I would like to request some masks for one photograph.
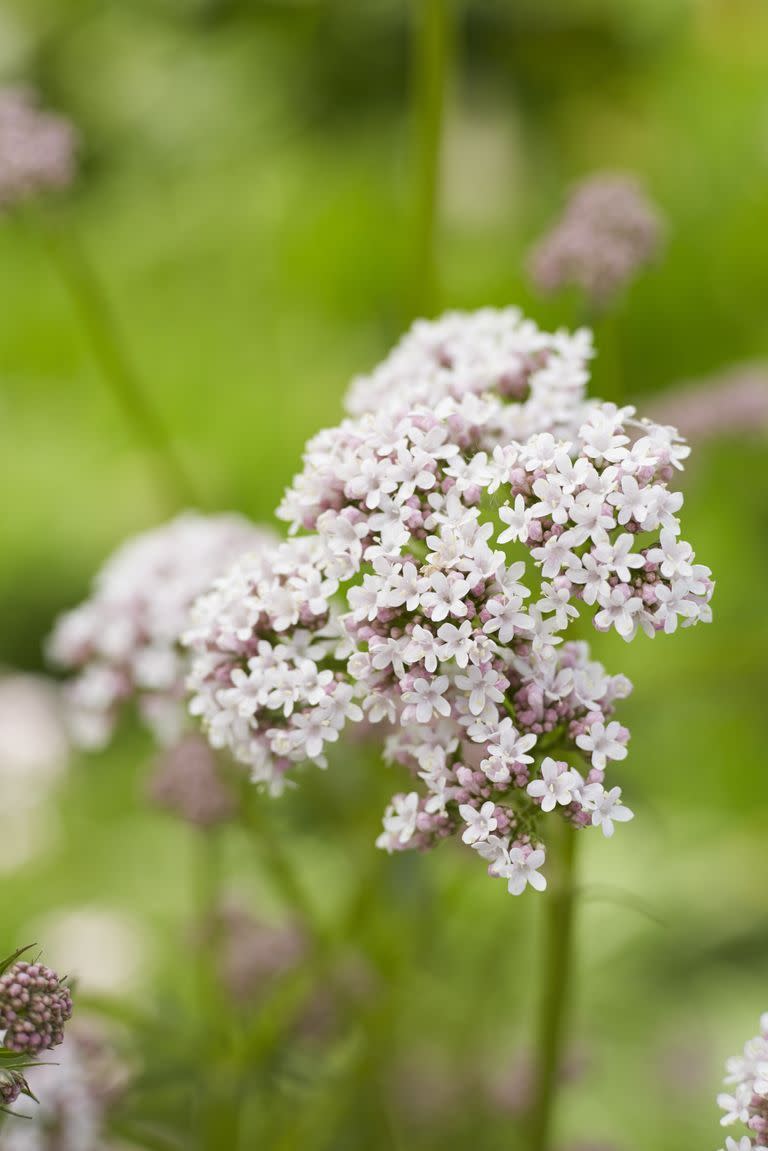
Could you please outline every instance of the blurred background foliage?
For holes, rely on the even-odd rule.
[[[0,0],[0,77],[32,84],[79,126],[83,170],[76,188],[53,208],[60,224],[76,230],[102,278],[135,362],[208,510],[235,508],[267,522],[310,434],[338,420],[348,379],[376,363],[412,318],[414,161],[411,104],[411,4],[398,0]],[[194,1028],[195,983],[187,961],[195,902],[196,836],[141,802],[148,745],[131,730],[112,751],[75,761],[56,801],[51,834],[34,859],[0,885],[6,952],[75,907],[121,914],[127,934],[98,950],[104,967],[117,963],[120,1007],[107,977],[93,985],[143,1035],[145,1068],[131,1105],[152,1128],[175,1133],[167,1147],[382,1148],[513,1148],[535,992],[536,897],[513,902],[457,849],[422,858],[379,858],[372,841],[393,779],[370,748],[346,746],[327,773],[306,774],[300,789],[258,815],[270,833],[233,832],[221,848],[225,880],[270,922],[312,913],[323,941],[309,967],[333,1001],[333,1026],[295,1029],[302,981],[288,972],[247,1017],[255,1048],[237,1089],[246,1099],[239,1133],[230,1126],[231,1068],[213,1056],[189,1074],[185,1027]],[[628,169],[639,176],[669,221],[665,254],[596,332],[613,353],[595,361],[595,392],[621,393],[646,408],[674,382],[768,355],[768,8],[763,0],[466,0],[455,5],[443,165],[439,262],[441,306],[520,305],[543,326],[580,322],[573,299],[537,300],[525,279],[526,250],[557,214],[570,183],[595,169]],[[572,1049],[559,1120],[562,1146],[674,1151],[717,1144],[719,1063],[751,1033],[768,1000],[764,714],[768,609],[761,598],[768,561],[766,438],[757,433],[700,446],[686,476],[687,534],[718,579],[713,626],[650,642],[598,638],[597,654],[636,683],[623,715],[632,731],[632,754],[620,774],[637,819],[610,843],[588,837]],[[132,429],[103,384],[67,298],[33,234],[0,221],[0,339],[0,661],[10,667],[41,669],[43,641],[56,614],[84,597],[94,569],[120,540],[172,513]],[[200,1081],[224,1080],[212,1116],[192,1107]],[[288,885],[266,842],[288,845],[300,890]]]

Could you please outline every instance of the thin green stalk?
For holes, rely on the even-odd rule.
[[[297,918],[313,945],[318,945],[326,933],[313,902],[307,893],[290,852],[285,849],[278,829],[275,825],[275,812],[263,809],[268,802],[250,783],[244,793],[241,810],[244,825],[255,847],[259,851],[265,868],[271,881],[289,909]]]
[[[32,221],[54,270],[66,290],[105,382],[153,461],[161,490],[173,508],[186,504],[198,504],[195,487],[176,453],[170,433],[156,410],[135,370],[110,303],[91,262],[70,229],[65,233],[36,215]]]
[[[220,1146],[219,1133],[232,1125],[234,1112],[233,1084],[226,1068],[230,1021],[227,1001],[220,982],[219,965],[221,942],[222,846],[220,828],[201,828],[195,830],[194,895],[198,937],[197,950],[197,1015],[200,1032],[200,1064],[202,1079],[199,1085],[196,1126],[200,1151],[216,1151]]]
[[[440,208],[440,174],[451,34],[450,8],[453,0],[413,0],[413,22],[412,83],[415,151],[414,166],[414,221],[412,291],[414,312],[419,315],[431,316],[439,306],[438,264],[437,255]]]
[[[204,1030],[208,1030],[213,1019],[220,1018],[218,1011],[220,998],[218,972],[218,961],[221,930],[221,844],[216,828],[200,828],[194,830],[194,868],[196,929],[199,934],[198,955],[198,967],[199,981],[198,992],[201,1023]]]
[[[543,901],[545,939],[543,951],[542,988],[536,1051],[537,1062],[528,1147],[530,1151],[550,1151],[556,1096],[562,1070],[564,1042],[573,963],[573,929],[576,891],[575,884],[576,844],[578,831],[563,821],[557,829],[558,833],[549,848],[549,888]]]

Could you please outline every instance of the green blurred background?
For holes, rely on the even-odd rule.
[[[76,188],[54,208],[60,224],[76,230],[104,284],[135,362],[208,510],[234,508],[267,522],[313,431],[338,420],[348,379],[377,362],[412,318],[416,264],[411,0],[0,0],[0,78],[29,82],[79,126],[82,169]],[[372,842],[393,777],[368,748],[349,747],[266,814],[290,848],[303,893],[334,937],[337,975],[348,962],[364,968],[363,991],[330,1037],[295,1038],[283,1020],[279,986],[254,1013],[254,1027],[274,1031],[250,1069],[242,1131],[202,1139],[187,1103],[206,1066],[184,1064],[182,1012],[193,1009],[186,959],[193,904],[194,836],[140,802],[148,745],[129,730],[111,752],[76,760],[56,801],[59,830],[23,870],[2,875],[0,903],[6,950],[68,908],[112,908],[127,916],[142,968],[125,999],[141,1013],[146,1074],[131,1105],[154,1128],[174,1132],[173,1148],[515,1148],[526,1044],[536,997],[537,898],[512,900],[458,849],[419,858],[379,859]],[[766,438],[759,431],[697,445],[686,479],[686,533],[718,579],[714,625],[627,646],[615,637],[596,640],[599,657],[636,683],[622,714],[632,731],[631,755],[619,774],[637,818],[610,843],[595,835],[585,844],[571,1064],[558,1119],[561,1146],[673,1151],[717,1145],[720,1063],[751,1034],[768,1003],[768,912],[765,733],[768,536]],[[575,322],[573,300],[537,300],[524,279],[526,250],[555,217],[573,180],[600,168],[637,173],[669,221],[665,257],[636,283],[611,322],[626,394],[645,407],[677,381],[768,354],[768,6],[760,0],[467,0],[455,6],[442,170],[438,253],[440,306],[520,305],[544,326]],[[174,511],[91,356],[69,301],[33,233],[0,221],[0,606],[0,662],[12,668],[41,669],[43,641],[57,613],[83,598],[95,568],[119,541]],[[297,914],[289,893],[255,844],[234,832],[224,847],[226,878],[267,920]],[[598,355],[594,390],[613,386]]]

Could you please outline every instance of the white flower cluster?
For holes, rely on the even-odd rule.
[[[394,797],[379,844],[389,850],[424,846],[457,830],[514,892],[542,884],[539,814],[556,810],[577,825],[591,823],[612,834],[614,822],[631,818],[618,790],[602,784],[607,761],[625,758],[628,732],[610,717],[614,701],[629,691],[624,677],[609,678],[581,644],[563,643],[573,620],[586,609],[599,628],[631,638],[708,618],[712,579],[680,537],[677,516],[683,498],[667,484],[688,453],[674,431],[636,419],[633,410],[583,400],[584,360],[566,338],[537,336],[515,311],[462,316],[419,325],[379,372],[390,384],[379,409],[320,434],[307,447],[304,469],[281,504],[279,515],[311,533],[282,550],[271,571],[240,568],[223,580],[201,607],[201,627],[189,637],[196,652],[191,684],[213,742],[228,746],[254,769],[254,777],[277,787],[290,763],[308,759],[323,763],[323,743],[336,740],[345,721],[363,716],[395,728],[387,753],[421,779],[422,789]],[[510,387],[490,347],[542,342],[543,356]],[[473,375],[472,339],[482,348]],[[373,404],[387,382],[370,385]],[[355,385],[356,404],[364,407],[362,382]],[[419,397],[432,389],[438,398],[427,405]]]
[[[727,1137],[725,1151],[766,1151],[768,1144],[768,1012],[760,1019],[760,1034],[745,1044],[742,1054],[727,1060],[725,1084],[731,1090],[718,1096],[718,1104],[724,1113],[721,1122],[724,1127],[740,1123],[749,1127],[750,1134],[738,1139]]]
[[[291,764],[309,760],[325,767],[324,745],[336,741],[347,720],[363,718],[354,689],[343,672],[350,645],[343,637],[333,600],[339,581],[325,573],[327,553],[320,540],[306,536],[245,557],[195,605],[192,625],[183,638],[194,654],[188,685],[192,693],[191,712],[202,719],[213,747],[229,749],[236,758],[250,766],[254,781],[266,784],[273,793],[281,790],[285,772]]]
[[[135,698],[141,715],[160,743],[169,744],[177,739],[185,725],[184,684],[188,669],[187,657],[180,644],[180,636],[189,624],[189,611],[196,598],[245,551],[263,549],[274,541],[271,533],[234,514],[209,516],[188,512],[166,524],[126,541],[108,560],[96,577],[90,599],[60,618],[49,642],[50,657],[59,665],[79,672],[66,690],[75,738],[85,746],[101,747],[110,737],[121,706]]]
[[[650,635],[710,618],[711,577],[708,569],[696,563],[691,545],[680,538],[679,512],[684,498],[667,485],[690,451],[673,429],[635,418],[634,408],[592,403],[573,437],[565,440],[545,431],[526,439],[497,442],[500,400],[470,396],[459,402],[445,399],[432,409],[420,404],[403,414],[368,415],[316,437],[307,448],[304,470],[286,496],[277,514],[324,537],[335,559],[335,575],[348,579],[367,564],[375,570],[363,584],[372,595],[382,574],[375,567],[412,551],[427,569],[421,578],[429,580],[408,597],[434,620],[432,596],[445,599],[444,614],[465,615],[450,605],[509,558],[500,548],[522,544],[531,558],[539,589],[529,630],[539,651],[552,644],[583,605],[594,610],[595,625],[631,639],[640,628]],[[531,594],[514,588],[512,598]],[[376,608],[400,606],[379,601]],[[526,572],[523,564],[513,582]]]

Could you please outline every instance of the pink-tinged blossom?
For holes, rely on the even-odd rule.
[[[521,895],[526,887],[530,886],[537,891],[542,891],[546,889],[547,883],[546,879],[539,871],[545,861],[545,850],[526,851],[524,848],[514,847],[509,852],[508,861],[499,872],[502,878],[506,878],[508,882],[508,890],[511,895]]]
[[[599,173],[582,182],[572,192],[560,221],[534,248],[530,257],[530,270],[533,281],[540,291],[549,294],[569,285],[579,286],[593,306],[603,306],[619,293],[656,254],[661,244],[662,224],[657,211],[635,179],[623,174]]]
[[[592,766],[600,770],[604,770],[609,760],[616,761],[623,760],[627,755],[627,749],[624,743],[629,734],[618,722],[612,721],[607,726],[602,722],[598,721],[589,725],[584,733],[576,736],[576,745],[591,758]]]
[[[494,802],[489,800],[478,810],[468,804],[459,804],[459,814],[467,825],[462,835],[463,842],[467,844],[472,845],[482,840],[487,840],[490,834],[495,831],[498,826],[498,821],[494,818],[495,806]]]
[[[567,806],[573,801],[575,788],[578,782],[577,774],[568,770],[567,764],[555,761],[550,757],[545,757],[542,761],[540,768],[541,777],[532,781],[527,788],[527,794],[533,798],[540,801],[541,810],[546,813],[554,810],[557,805]]]
[[[621,788],[615,787],[607,792],[601,783],[592,783],[579,789],[579,799],[583,810],[591,816],[592,827],[600,827],[604,836],[609,839],[615,832],[614,823],[628,822],[634,817],[633,812],[621,803]]]

